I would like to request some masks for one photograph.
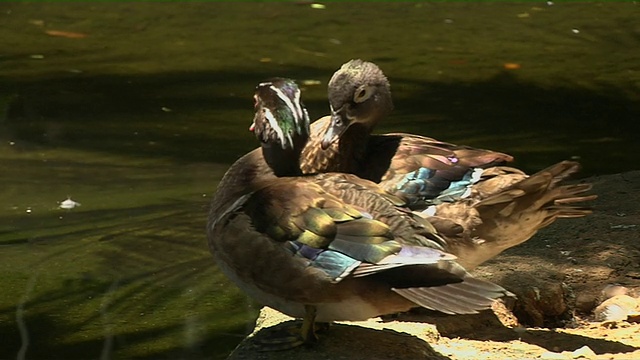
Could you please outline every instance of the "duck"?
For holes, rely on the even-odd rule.
[[[352,173],[375,182],[387,191],[400,197],[415,207],[459,199],[467,190],[467,186],[477,181],[478,169],[501,165],[513,161],[513,156],[499,152],[448,143],[420,135],[401,133],[375,135],[371,134],[376,125],[394,109],[388,80],[379,67],[373,63],[355,59],[344,64],[333,75],[328,85],[328,95],[331,115],[319,119],[312,124],[310,138],[302,154],[302,168],[305,173],[334,171]],[[514,172],[519,173],[518,169],[509,169]]]
[[[302,154],[302,168],[305,173],[335,171],[353,174],[376,183],[387,192],[400,198],[430,221],[440,232],[448,235],[450,239],[448,250],[458,257],[460,262],[467,270],[471,270],[507,249],[527,241],[540,229],[549,225],[557,219],[582,217],[591,213],[591,208],[579,204],[595,199],[596,195],[586,193],[593,187],[588,183],[565,185],[561,182],[580,169],[579,162],[563,161],[531,175],[506,164],[513,160],[512,156],[500,152],[449,143],[419,135],[403,133],[376,135],[371,134],[376,125],[391,113],[393,106],[389,80],[375,63],[354,59],[344,64],[333,75],[328,84],[328,96],[331,114],[314,122],[311,127],[311,136]]]
[[[343,320],[353,321],[402,312],[421,307],[447,314],[471,314],[490,308],[494,300],[514,295],[501,286],[472,276],[449,251],[446,236],[439,234],[427,220],[407,209],[403,201],[382,189],[374,182],[345,173],[304,174],[301,168],[300,156],[310,135],[309,116],[300,98],[300,89],[292,79],[276,78],[258,84],[255,94],[255,115],[250,127],[261,146],[238,159],[223,176],[213,197],[208,215],[207,230],[208,245],[219,268],[241,289],[259,302],[290,316],[303,319],[301,326],[265,337],[256,344],[260,350],[281,350],[303,345],[312,345],[318,341],[316,330],[320,324]]]

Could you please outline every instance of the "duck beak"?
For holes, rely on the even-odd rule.
[[[321,146],[324,151],[333,143],[338,140],[341,135],[345,132],[348,127],[348,122],[343,120],[341,115],[337,112],[332,112],[331,118],[331,122],[321,142]]]

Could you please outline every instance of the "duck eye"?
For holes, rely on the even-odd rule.
[[[373,90],[371,87],[365,86],[363,86],[358,89],[357,88],[354,97],[354,102],[359,103],[363,102],[369,98],[372,94]]]

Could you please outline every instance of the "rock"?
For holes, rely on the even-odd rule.
[[[572,318],[571,307],[568,300],[573,296],[564,284],[556,280],[543,277],[536,277],[535,275],[527,273],[518,274],[517,282],[510,281],[505,285],[508,289],[516,294],[518,298],[514,308],[513,313],[523,325],[535,327],[556,327],[564,325],[564,323]]]
[[[598,321],[621,321],[627,319],[628,315],[633,314],[638,306],[638,300],[627,295],[616,295],[606,300],[594,310],[595,319]]]
[[[589,359],[595,359],[597,355],[596,354],[591,348],[585,345],[578,349],[577,349],[571,353],[571,357],[574,359],[584,358]]]
[[[629,291],[629,289],[624,286],[616,284],[610,284],[605,286],[605,287],[602,291],[602,299],[605,300],[613,297],[619,295],[628,295]]]
[[[566,352],[561,353],[553,352],[547,351],[549,352],[545,352],[540,355],[540,359],[551,360],[565,360],[570,359]]]
[[[596,306],[597,301],[596,297],[592,294],[588,293],[581,293],[576,296],[575,305],[575,309],[579,312],[583,314],[589,314],[593,311]]]
[[[540,359],[553,360],[581,359],[596,359],[597,355],[595,353],[592,349],[585,345],[579,348],[572,352],[564,351],[560,353],[554,352],[546,352],[540,355]]]

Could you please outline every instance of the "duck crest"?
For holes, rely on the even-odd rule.
[[[338,70],[334,74],[330,80],[328,86],[331,90],[328,94],[330,106],[334,111],[338,111],[345,104],[354,102],[359,99],[357,92],[365,86],[372,87],[380,87],[390,93],[390,88],[389,81],[379,67],[372,63],[366,62],[359,59],[355,59],[346,63]],[[387,105],[391,107],[387,111],[390,111],[393,107],[390,96]]]
[[[256,102],[255,107],[261,111],[256,111],[253,124],[249,129],[254,130],[257,125],[263,127],[255,134],[260,134],[262,143],[279,144],[283,149],[294,148],[294,137],[301,137],[305,141],[308,136],[309,122],[309,116],[300,99],[300,91],[293,80],[281,78],[276,78],[259,84],[256,88],[256,93],[254,97]],[[269,141],[271,137],[275,137],[273,141]]]
[[[254,97],[256,110],[250,130],[254,131],[257,138],[261,141],[263,157],[277,176],[294,175],[301,175],[299,162],[301,150],[309,136],[309,117],[306,109],[300,100],[300,90],[292,79],[275,78],[257,85]]]

